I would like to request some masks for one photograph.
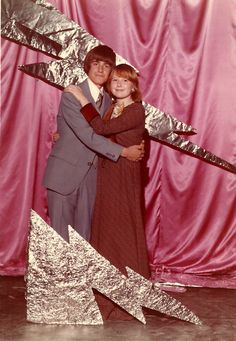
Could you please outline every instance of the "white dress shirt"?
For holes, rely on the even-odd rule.
[[[95,83],[89,78],[88,79],[88,83],[91,94],[96,104],[96,102],[98,98],[100,92],[103,96],[104,91],[103,87],[99,89]]]

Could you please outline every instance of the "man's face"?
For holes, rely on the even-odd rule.
[[[93,61],[92,61],[88,74],[88,76],[99,88],[103,86],[106,82],[111,71],[112,67],[107,63],[103,61],[95,60]]]

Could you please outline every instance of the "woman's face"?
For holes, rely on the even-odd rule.
[[[133,83],[129,80],[125,78],[119,76],[114,73],[114,75],[112,77],[110,85],[110,89],[113,95],[118,99],[125,99],[131,97],[131,95],[133,87]]]

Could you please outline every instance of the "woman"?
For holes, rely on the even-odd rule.
[[[124,274],[126,275],[125,267],[127,266],[148,279],[149,277],[149,269],[147,252],[141,205],[142,199],[141,173],[140,162],[133,162],[123,158],[119,158],[117,162],[113,162],[101,156],[98,159],[98,171],[96,200],[93,218],[91,238],[91,244],[100,254],[106,258]],[[107,84],[108,91],[114,99],[114,103],[102,119],[96,110],[83,94],[81,89],[75,86],[68,86],[65,91],[71,92],[75,96],[82,106],[81,112],[93,128],[97,134],[107,136],[117,143],[126,147],[141,143],[144,134],[145,124],[145,111],[141,103],[141,93],[139,87],[138,76],[134,69],[130,66],[125,64],[120,64],[114,68],[109,77]],[[98,302],[104,319],[129,319],[130,316],[119,308],[109,300],[100,295]]]

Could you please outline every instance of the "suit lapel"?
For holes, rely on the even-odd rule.
[[[91,94],[88,83],[87,79],[81,83],[80,86],[82,89],[84,93],[87,98],[92,104],[100,114],[102,118],[105,113],[110,103],[110,97],[107,92],[104,91],[103,101],[102,102],[100,110],[98,110],[97,106],[96,108],[96,104]]]
[[[108,107],[110,103],[110,97],[104,90],[104,94],[102,104],[100,110],[100,115],[103,117],[108,108]]]
[[[95,106],[96,106],[96,104],[91,94],[88,83],[87,79],[84,81],[79,85],[82,89],[85,95],[89,101],[90,102]]]

